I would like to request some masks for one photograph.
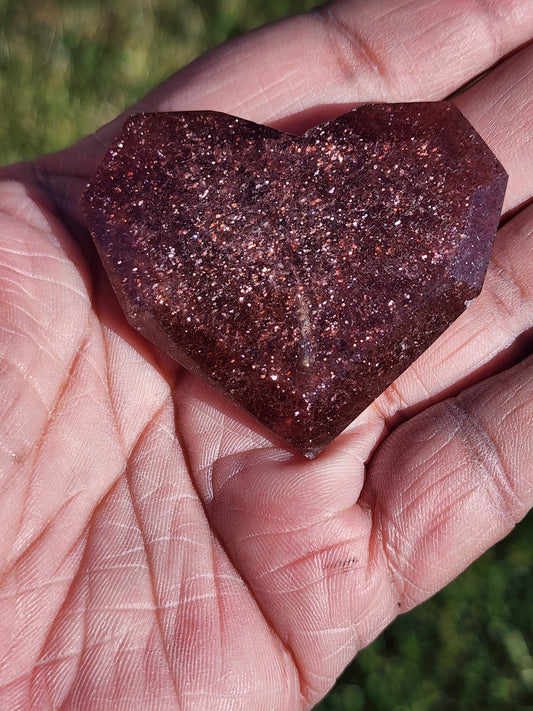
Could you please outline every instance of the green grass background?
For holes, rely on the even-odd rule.
[[[262,23],[313,7],[312,0],[23,0],[0,0],[0,163],[24,159],[65,146],[110,119],[170,73],[210,47]],[[533,710],[533,584],[532,561],[533,520],[530,516],[508,537],[439,594],[414,611],[398,618],[371,646],[361,652],[317,710],[324,711],[434,711],[507,709],[515,711]]]

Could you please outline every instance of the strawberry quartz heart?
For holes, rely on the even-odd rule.
[[[318,454],[446,329],[480,291],[500,215],[507,178],[501,165],[454,104],[442,103],[366,105],[312,129],[300,137],[217,112],[189,112],[134,115],[127,121],[82,198],[82,208],[102,261],[129,322],[171,356],[243,408],[292,447],[311,458]]]

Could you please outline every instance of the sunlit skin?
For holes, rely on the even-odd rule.
[[[453,99],[507,168],[509,181],[502,220],[483,293],[458,321],[313,463],[279,448],[243,414],[128,328],[82,224],[78,207],[80,193],[125,117],[61,153],[0,171],[0,374],[2,413],[0,420],[0,645],[0,708],[244,710],[289,711],[311,708],[328,690],[345,665],[394,618],[432,595],[513,527],[533,504],[533,364],[529,331],[533,325],[533,105],[533,13],[531,0],[344,1],[254,32],[220,47],[166,81],[137,105],[136,110],[215,109],[297,132],[364,101],[436,100],[447,97],[485,71],[484,77]]]

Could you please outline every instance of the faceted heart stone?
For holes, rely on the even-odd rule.
[[[310,459],[322,450],[441,334],[480,291],[501,209],[508,176],[484,142],[452,103],[366,105],[296,136],[213,111],[134,115],[127,121],[82,198],[82,207],[102,261],[129,322],[171,356],[253,415],[256,419]]]

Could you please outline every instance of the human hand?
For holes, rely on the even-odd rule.
[[[143,340],[127,326],[81,224],[78,206],[81,191],[124,118],[59,154],[3,170],[0,191],[0,296],[2,417],[0,423],[0,502],[4,514],[0,530],[2,660],[0,683],[0,707],[109,709],[307,709],[325,694],[347,662],[397,615],[430,596],[509,530],[533,503],[533,450],[529,426],[533,416],[533,364],[526,336],[533,323],[533,217],[532,66],[533,5],[527,0],[485,4],[445,0],[438,2],[341,2],[247,35],[210,53],[163,84],[136,107],[143,110],[217,109],[289,130],[301,130],[364,101],[436,100],[447,96],[506,56],[505,60],[454,100],[491,146],[510,174],[503,227],[497,238],[485,288],[476,303],[340,437],[312,463],[274,447],[250,419]]]

